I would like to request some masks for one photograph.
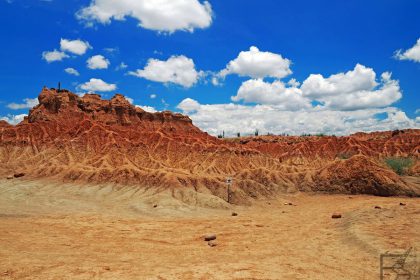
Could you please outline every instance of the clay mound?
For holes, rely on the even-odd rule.
[[[420,130],[409,129],[407,130],[402,130],[367,133],[358,133],[348,136],[341,137],[329,136],[270,136],[248,137],[238,140],[234,140],[244,145],[275,156],[281,159],[297,157],[303,157],[311,159],[319,157],[331,159],[338,158],[347,158],[359,154],[371,157],[382,157],[382,158],[394,156],[419,158],[420,154]]]
[[[234,203],[243,204],[262,197],[270,197],[279,193],[294,192],[299,190],[335,192],[351,192],[383,195],[398,194],[413,195],[412,189],[390,170],[379,165],[382,158],[389,156],[406,156],[419,157],[420,130],[411,130],[354,135],[346,137],[297,137],[265,136],[228,141],[215,138],[195,127],[188,116],[167,111],[155,113],[150,113],[131,105],[122,95],[117,94],[108,101],[95,94],[87,94],[82,97],[68,91],[43,88],[39,96],[39,103],[20,124],[13,126],[0,121],[0,173],[5,176],[19,172],[25,173],[27,177],[97,183],[109,183],[146,188],[155,192],[171,192],[179,198],[184,193],[191,197],[190,190],[207,195],[215,195],[227,201],[226,177],[234,177],[230,200]],[[351,157],[358,154],[368,157],[368,164],[357,164],[359,157]],[[341,168],[342,172],[335,174],[334,168]],[[371,183],[361,187],[367,179]],[[348,187],[350,181],[357,187]],[[382,187],[389,191],[376,191]],[[350,157],[348,161],[336,160]],[[339,188],[339,183],[348,186]],[[368,179],[362,174],[370,174]]]
[[[410,187],[395,173],[388,169],[380,165],[363,155],[356,155],[347,160],[338,160],[329,164],[329,165],[316,172],[313,177],[313,181],[306,186],[312,190],[332,193],[367,194],[382,196],[405,195],[416,196],[416,189]]]

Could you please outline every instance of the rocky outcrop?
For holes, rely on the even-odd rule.
[[[130,104],[123,95],[117,94],[108,101],[95,94],[87,94],[82,97],[68,91],[43,88],[39,96],[39,104],[30,110],[28,117],[18,125],[14,126],[0,121],[0,174],[24,173],[26,178],[50,178],[58,180],[93,182],[104,182],[152,188],[157,191],[170,189],[177,196],[193,201],[194,197],[182,195],[183,190],[212,194],[227,200],[226,177],[234,177],[230,195],[230,202],[242,204],[261,197],[269,197],[282,192],[315,191],[342,193],[362,193],[380,195],[419,195],[419,190],[405,182],[383,164],[382,159],[388,156],[410,156],[417,159],[419,155],[420,130],[409,130],[366,134],[362,133],[344,137],[297,137],[265,136],[224,140],[213,137],[195,127],[188,116],[167,111],[150,113]],[[415,169],[419,166],[416,160]]]

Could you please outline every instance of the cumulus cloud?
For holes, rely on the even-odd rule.
[[[23,109],[29,109],[34,107],[39,104],[39,102],[37,98],[32,98],[34,99],[28,98],[23,99],[24,103],[11,103],[6,106],[10,109],[16,110]]]
[[[71,75],[78,76],[80,75],[78,71],[76,69],[72,68],[67,68],[63,70],[65,71],[65,72]]]
[[[144,69],[139,69],[135,71],[131,71],[127,74],[147,79],[152,81],[164,83],[171,83],[180,85],[186,88],[190,88],[197,82],[200,77],[201,72],[196,71],[194,61],[186,56],[181,55],[179,56],[172,56],[166,61],[155,59],[149,59]]]
[[[154,108],[154,107],[142,105],[136,105],[136,107],[140,108],[147,112],[154,113],[158,111]]]
[[[381,80],[379,84],[376,80],[376,73],[370,68],[357,64],[354,69],[345,73],[334,74],[326,78],[319,74],[311,74],[303,83],[301,88],[303,96],[323,103],[323,106],[334,109],[349,110],[353,110],[366,108],[385,107],[390,105],[399,100],[402,96],[398,81],[392,80],[390,72],[384,72],[381,76]]]
[[[24,119],[27,115],[28,114],[23,114],[13,115],[9,114],[9,115],[1,117],[0,116],[0,120],[3,120],[9,123],[10,124],[15,125],[19,123],[24,120]]]
[[[395,56],[397,59],[402,60],[411,60],[416,62],[420,62],[420,37],[412,48],[405,50],[407,51],[400,50],[396,51]]]
[[[87,61],[87,67],[90,69],[107,69],[110,63],[110,61],[103,56],[101,55],[97,55],[90,57]]]
[[[207,1],[201,2],[197,0],[160,0],[156,1],[140,0],[135,1],[129,0],[121,0],[117,1],[111,0],[92,0],[89,6],[81,9],[76,13],[76,17],[90,26],[97,22],[104,24],[109,24],[113,20],[125,20],[126,17],[132,17],[139,21],[139,26],[144,28],[162,32],[166,32],[170,33],[180,30],[193,32],[195,28],[205,28],[211,25],[212,21],[212,11],[210,3]]]
[[[134,99],[127,96],[125,96],[125,99],[131,104],[133,104],[134,100]]]
[[[260,51],[256,46],[252,46],[249,51],[241,51],[238,56],[238,57],[228,63],[225,69],[219,72],[218,76],[222,78],[230,74],[236,74],[240,76],[247,76],[255,79],[269,77],[280,79],[292,73],[290,67],[291,61],[278,54]]]
[[[243,100],[244,102],[251,103],[275,105],[284,110],[296,110],[311,107],[310,100],[302,96],[302,91],[296,87],[286,87],[284,83],[280,81],[275,81],[271,83],[265,82],[261,79],[252,79],[242,83],[238,91],[236,96],[231,97],[232,101],[238,101]]]
[[[70,40],[61,38],[60,43],[60,49],[63,51],[69,52],[77,55],[81,55],[85,54],[87,50],[91,48],[90,44],[86,41],[78,40],[80,39],[74,40]]]
[[[248,105],[231,103],[225,104],[201,104],[196,100],[189,98],[184,99],[176,107],[190,116],[194,123],[202,129],[214,135],[224,131],[233,135],[238,132],[251,134],[257,129],[261,132],[278,134],[285,133],[297,135],[310,133],[314,134],[319,133],[343,135],[361,131],[389,130],[407,128],[420,127],[420,117],[411,120],[402,110],[390,106],[401,98],[402,94],[397,80],[393,80],[389,72],[383,72],[378,80],[373,69],[357,64],[353,70],[324,77],[318,74],[311,75],[301,84],[293,78],[286,83],[279,80],[268,82],[261,78],[251,79],[242,83],[235,96],[230,97],[232,101],[237,102],[252,103]]]
[[[262,133],[271,133],[278,134],[287,133],[293,135],[324,133],[328,134],[345,135],[360,131],[372,131],[389,130],[407,128],[420,127],[420,118],[415,120],[408,118],[404,112],[396,108],[391,107],[350,111],[341,111],[318,108],[309,108],[296,111],[283,110],[274,105],[257,105],[249,106],[230,103],[228,104],[201,104],[192,99],[184,100],[178,106],[184,113],[188,113],[194,124],[213,135],[218,135],[221,131],[225,131],[227,135],[234,135],[239,131],[242,135],[251,134],[257,129]],[[386,119],[378,119],[378,114],[386,114]]]
[[[198,110],[199,110],[201,105],[195,100],[190,98],[187,98],[178,104],[177,108],[182,110],[183,112],[188,113],[194,112]]]
[[[66,58],[70,57],[65,53],[61,51],[55,50],[51,51],[44,51],[42,54],[42,58],[45,60],[49,63],[57,61],[61,61],[65,58]]]
[[[79,85],[79,88],[86,91],[93,92],[105,92],[112,91],[117,89],[117,86],[114,84],[109,84],[100,79],[92,78],[89,81],[83,84]]]
[[[151,94],[150,97],[152,99],[154,99],[158,96],[155,94]]]

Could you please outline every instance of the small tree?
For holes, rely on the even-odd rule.
[[[238,138],[240,138],[240,132],[238,132],[237,135]]]
[[[259,134],[259,130],[257,128],[254,133],[255,136],[258,136]]]

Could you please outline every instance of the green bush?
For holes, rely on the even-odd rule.
[[[411,158],[395,157],[391,157],[393,158],[389,158],[385,159],[385,163],[399,175],[403,175],[408,168],[412,166],[413,162],[413,159]]]

